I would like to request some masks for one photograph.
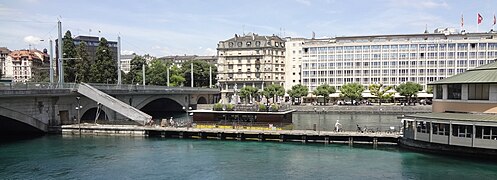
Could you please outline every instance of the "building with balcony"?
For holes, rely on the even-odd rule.
[[[17,50],[13,51],[6,57],[5,64],[5,77],[13,80],[11,82],[27,82],[31,80],[35,75],[40,74],[39,70],[44,70],[48,71],[49,69],[43,67],[49,66],[49,56],[46,51],[46,49],[42,52],[38,50],[33,49],[29,50]]]
[[[306,41],[309,41],[309,39],[301,38],[294,38],[288,37],[284,39],[286,40],[285,44],[286,49],[285,52],[285,67],[286,65],[285,72],[285,81],[284,85],[285,91],[290,90],[294,85],[301,84],[301,66],[303,54],[303,50],[302,46],[304,45]]]
[[[427,84],[464,72],[475,67],[493,62],[497,57],[497,33],[493,32],[485,33],[459,33],[452,29],[436,29],[433,33],[389,35],[355,36],[338,37],[327,39],[320,39],[304,41],[302,48],[302,72],[301,76],[302,84],[309,87],[310,92],[323,83],[336,87],[338,91],[342,85],[349,83],[359,83],[365,85],[380,83],[387,85],[396,85],[407,82],[417,82],[426,88]]]
[[[245,86],[252,86],[262,90],[266,86],[272,84],[276,84],[284,86],[285,78],[285,41],[281,38],[275,35],[271,36],[262,36],[252,33],[240,36],[236,34],[234,37],[218,43],[217,52],[218,58],[217,62],[218,66],[218,82],[221,89],[222,100],[226,103],[234,92]]]
[[[497,62],[471,69],[463,73],[441,80],[429,83],[430,85],[434,85],[434,98],[432,108],[433,113],[408,115],[403,119],[404,127],[404,136],[402,140],[402,144],[409,147],[431,150],[450,153],[461,153],[478,156],[497,156]]]
[[[11,52],[8,48],[4,47],[0,47],[0,71],[1,69],[0,79],[5,75],[6,71],[6,67],[5,65],[6,61],[5,61],[7,57]]]

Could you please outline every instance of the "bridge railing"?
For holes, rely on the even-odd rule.
[[[66,83],[62,84],[54,83],[40,83],[28,82],[25,82],[21,83],[0,83],[0,90],[26,90],[45,89],[74,89],[78,88],[78,84],[76,83]]]
[[[166,90],[175,92],[194,91],[206,91],[219,92],[219,89],[196,87],[174,87],[166,86],[144,85],[146,86],[141,85],[137,85],[121,84],[122,85],[114,84],[88,83],[92,86],[100,90],[118,90],[139,91],[150,90],[155,91],[159,90],[161,91]],[[45,83],[25,82],[20,83],[0,83],[0,90],[22,90],[45,89],[78,89],[78,83],[65,83],[61,84],[57,83]]]

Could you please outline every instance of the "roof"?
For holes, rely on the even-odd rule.
[[[5,54],[7,54],[11,52],[8,48],[4,47],[0,47],[0,53]]]
[[[473,69],[471,69],[463,73],[452,76],[435,82],[430,83],[428,83],[432,85],[441,84],[464,84],[485,83],[497,83],[497,62],[493,62]]]
[[[417,118],[428,119],[451,120],[456,121],[465,121],[486,122],[497,122],[497,115],[493,114],[479,114],[459,113],[424,113],[420,114],[405,115],[405,117]]]

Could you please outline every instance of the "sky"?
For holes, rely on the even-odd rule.
[[[478,28],[480,32],[492,29],[493,17],[497,9],[497,0],[324,0],[173,0],[43,0],[0,0],[0,47],[7,47],[12,50],[34,48],[40,49],[48,48],[48,39],[57,39],[57,20],[62,22],[63,32],[70,30],[73,36],[82,35],[100,36],[112,41],[117,41],[117,36],[121,37],[123,54],[135,53],[140,55],[147,54],[158,57],[173,55],[215,55],[218,42],[231,38],[235,35],[253,32],[260,35],[278,35],[282,37],[301,37],[310,38],[314,31],[316,38],[343,36],[423,33],[426,27],[431,33],[435,28],[448,27],[461,28],[461,16],[464,16],[464,29],[468,32],[475,32],[477,28],[477,12],[485,18]]]

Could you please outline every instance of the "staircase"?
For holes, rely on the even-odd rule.
[[[105,106],[126,117],[143,125],[152,119],[152,116],[149,115],[123,102],[97,89],[85,83],[81,83],[78,87],[77,92]]]

